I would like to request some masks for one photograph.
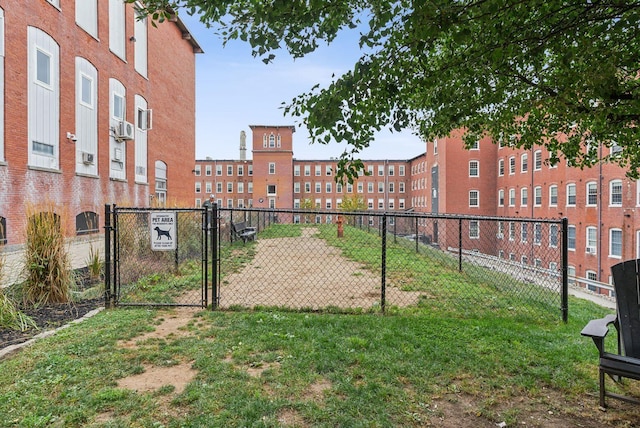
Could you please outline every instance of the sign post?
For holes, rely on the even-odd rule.
[[[176,212],[150,212],[150,227],[151,249],[154,251],[171,251],[176,249]]]

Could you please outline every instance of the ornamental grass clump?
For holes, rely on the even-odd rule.
[[[44,304],[69,302],[74,279],[64,237],[60,216],[54,212],[54,206],[47,206],[42,209],[27,207],[25,259],[25,280],[22,291],[23,300],[27,304]]]
[[[0,328],[6,329],[19,330],[23,331],[33,327],[33,329],[37,327],[35,323],[31,318],[20,311],[11,299],[7,296],[2,288],[0,288]],[[4,259],[0,254],[0,284],[2,283],[4,270]]]

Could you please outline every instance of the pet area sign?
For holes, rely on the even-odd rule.
[[[150,212],[150,224],[151,250],[156,251],[168,251],[176,249],[176,212]]]

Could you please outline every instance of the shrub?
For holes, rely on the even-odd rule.
[[[69,302],[70,293],[74,280],[66,247],[64,235],[59,215],[55,214],[53,206],[47,206],[38,211],[33,207],[27,207],[25,259],[25,281],[23,285],[22,294],[24,302],[28,304],[43,304]]]

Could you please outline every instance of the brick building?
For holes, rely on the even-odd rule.
[[[213,193],[219,205],[230,208],[242,208],[246,207],[283,209],[302,208],[322,210],[334,210],[340,207],[344,198],[360,197],[368,210],[406,211],[410,206],[409,186],[418,180],[409,173],[415,170],[412,165],[421,161],[422,156],[409,160],[369,160],[365,162],[366,175],[360,173],[360,178],[352,184],[335,183],[335,172],[338,164],[336,159],[308,160],[294,158],[293,148],[294,126],[272,126],[252,125],[252,160],[246,160],[244,136],[240,139],[240,160],[216,160],[212,159],[196,160],[195,171],[195,203],[198,207]],[[315,221],[332,222],[331,215],[320,217]]]
[[[485,253],[547,269],[557,270],[557,260],[545,262],[545,246],[558,247],[560,235],[556,224],[509,222],[508,218],[568,219],[568,272],[595,291],[608,292],[597,287],[596,282],[610,283],[610,267],[622,260],[640,257],[640,183],[627,179],[620,167],[605,163],[582,171],[562,163],[552,167],[546,161],[548,154],[542,146],[527,150],[514,149],[493,143],[488,137],[466,150],[458,133],[427,143],[425,153],[408,160],[364,160],[367,175],[360,174],[360,178],[352,184],[339,185],[334,181],[337,160],[303,160],[293,157],[292,136],[294,127],[252,126],[253,160],[246,160],[246,146],[241,137],[241,160],[196,160],[195,202],[198,207],[211,194],[215,194],[218,204],[225,207],[302,208],[333,210],[339,208],[344,197],[360,196],[368,210],[496,217],[495,242],[483,242]],[[420,233],[438,239],[437,222],[420,219]],[[319,214],[314,222],[333,222],[332,216]],[[607,156],[610,149],[601,148],[601,157]]]
[[[0,242],[4,244],[20,243],[23,239],[23,227],[28,206],[44,203],[53,207],[71,233],[84,234],[99,231],[103,224],[102,214],[105,203],[145,206],[152,204],[191,204],[193,177],[190,171],[195,157],[195,54],[202,50],[179,19],[153,26],[145,20],[137,20],[133,5],[116,0],[6,0],[0,4],[0,161]]]

